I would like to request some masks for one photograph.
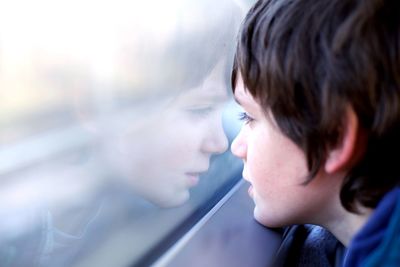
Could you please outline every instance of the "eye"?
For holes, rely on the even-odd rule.
[[[243,121],[245,124],[249,124],[251,122],[255,120],[251,117],[245,112],[240,112],[239,115],[239,120]]]
[[[191,115],[200,118],[206,117],[212,113],[214,109],[211,107],[201,107],[197,108],[189,108],[185,110]]]

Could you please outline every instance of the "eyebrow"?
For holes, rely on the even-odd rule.
[[[223,94],[216,94],[204,95],[198,98],[199,100],[203,100],[215,102],[224,102],[228,100],[229,98],[227,94],[221,93]]]

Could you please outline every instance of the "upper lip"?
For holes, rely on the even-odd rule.
[[[245,176],[247,176],[247,172],[244,170],[243,169],[242,175],[243,179],[249,182],[250,182],[248,178]]]
[[[188,174],[199,174],[207,172],[209,168],[209,167],[208,163],[206,166],[205,164],[203,168],[203,166],[194,168],[189,170],[190,171],[185,172]]]
[[[186,172],[187,175],[193,175],[198,176],[206,172],[207,171],[192,171],[190,172]]]

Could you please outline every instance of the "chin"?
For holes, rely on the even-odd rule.
[[[270,216],[274,214],[272,212],[264,211],[261,210],[256,206],[254,209],[253,215],[255,220],[261,224],[267,227],[272,228],[278,228],[283,227],[288,225],[279,220],[277,220],[276,216]]]
[[[181,192],[176,192],[168,194],[161,195],[157,195],[149,199],[152,203],[162,208],[169,208],[176,207],[182,205],[189,200],[190,196],[189,190],[185,190]]]

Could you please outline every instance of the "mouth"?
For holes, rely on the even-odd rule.
[[[254,195],[254,194],[253,190],[254,192],[254,190],[253,186],[248,178],[245,177],[247,177],[247,173],[245,169],[243,169],[242,176],[244,180],[250,183],[250,185],[248,189],[248,194],[252,199]]]
[[[197,185],[199,182],[200,178],[199,178],[202,173],[203,172],[186,172],[185,174],[187,178],[188,184],[189,187],[193,187]]]
[[[244,168],[242,174],[243,179],[247,181],[248,182],[250,182],[248,178],[247,177],[247,172]]]
[[[250,184],[249,188],[248,189],[248,194],[252,199],[254,195],[253,189],[254,190],[252,185]]]

